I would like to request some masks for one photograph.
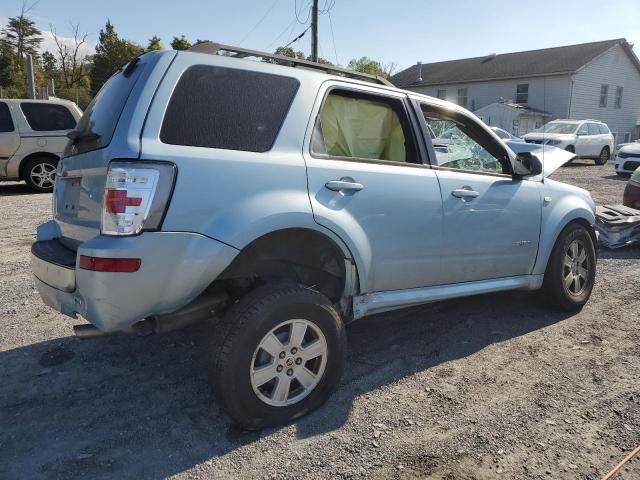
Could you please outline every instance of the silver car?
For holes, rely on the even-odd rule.
[[[552,307],[576,312],[588,301],[596,276],[595,206],[587,191],[544,178],[542,161],[529,151],[515,154],[471,112],[450,103],[396,88],[379,79],[309,62],[205,43],[188,52],[150,52],[136,59],[107,82],[82,117],[60,165],[55,187],[53,219],[39,227],[32,249],[32,265],[37,287],[46,304],[72,318],[80,316],[92,323],[76,326],[77,335],[87,337],[114,332],[165,331],[203,319],[220,318],[212,349],[211,372],[213,391],[234,421],[250,429],[286,423],[319,407],[337,387],[347,358],[345,324],[375,313],[446,299],[506,290],[541,290],[541,298]],[[456,129],[444,152],[435,150],[430,135]],[[269,61],[243,60],[252,55]]]

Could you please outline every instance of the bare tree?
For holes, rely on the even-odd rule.
[[[71,24],[70,29],[73,35],[72,43],[64,40],[58,36],[55,27],[50,24],[50,29],[57,47],[57,55],[59,60],[63,83],[65,87],[70,88],[78,85],[85,74],[85,68],[86,56],[81,51],[81,47],[86,44],[87,33],[80,34],[79,24]]]

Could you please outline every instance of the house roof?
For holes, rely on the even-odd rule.
[[[422,81],[416,82],[416,64],[390,77],[391,82],[398,87],[411,87],[503,79],[564,74],[572,74],[593,59],[616,45],[621,43],[640,72],[640,64],[631,47],[624,38],[604,41],[511,53],[501,54],[448,61],[422,64]]]

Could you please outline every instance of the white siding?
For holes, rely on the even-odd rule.
[[[557,77],[542,77],[536,78],[456,84],[441,86],[408,88],[417,92],[436,97],[438,89],[447,89],[447,100],[457,103],[457,88],[468,88],[468,100],[467,109],[476,110],[493,103],[499,102],[501,98],[505,100],[515,101],[517,84],[529,83],[529,101],[526,105],[546,111],[552,114],[554,118],[564,118],[568,115],[570,84],[569,76]]]
[[[625,132],[631,134],[633,139],[635,126],[640,124],[640,73],[627,55],[622,46],[616,45],[585,66],[574,75],[573,92],[571,102],[570,117],[577,119],[591,118],[604,121],[617,136],[617,142],[623,141]],[[603,84],[608,85],[607,107],[599,107],[600,89]],[[622,109],[615,108],[615,95],[617,86],[623,86]]]

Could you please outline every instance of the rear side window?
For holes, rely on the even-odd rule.
[[[43,103],[30,103],[26,102],[20,104],[21,109],[31,129],[37,131],[51,131],[70,130],[76,127],[76,122],[68,108],[62,105]]]
[[[87,108],[78,123],[76,130],[77,134],[73,138],[68,147],[66,155],[74,155],[102,148],[109,145],[126,102],[136,82],[144,68],[143,64],[135,58],[126,68],[115,73],[103,86]]]
[[[610,131],[606,125],[602,124],[598,124],[599,133],[602,134],[610,134]]]
[[[180,79],[170,100],[162,125],[160,137],[161,141],[168,144],[257,152],[265,152],[271,149],[300,83],[294,78],[257,72],[203,65],[196,65],[187,69]]]
[[[325,98],[313,134],[311,149],[314,154],[322,156],[395,162],[418,163],[411,132],[402,101],[395,99],[370,95],[349,91],[333,90]]]
[[[14,126],[8,105],[4,102],[0,102],[0,133],[13,132],[14,130]]]
[[[599,129],[597,124],[589,123],[588,125],[588,129],[589,135],[599,135],[600,133],[600,129]]]

